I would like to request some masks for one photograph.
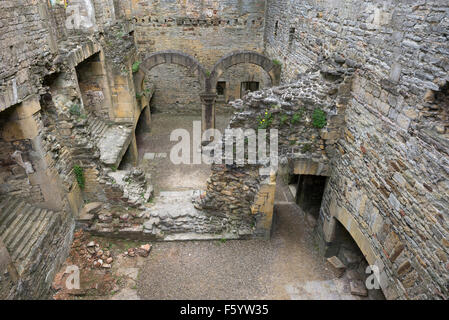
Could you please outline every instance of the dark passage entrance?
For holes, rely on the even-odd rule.
[[[318,219],[320,209],[325,187],[326,185],[327,177],[321,176],[303,175],[299,175],[297,180],[296,203],[308,214],[312,215],[316,219]]]

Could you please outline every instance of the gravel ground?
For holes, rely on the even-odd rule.
[[[304,216],[295,204],[280,200],[275,207],[276,215],[274,230],[271,240],[267,240],[196,242],[156,243],[149,258],[141,268],[137,288],[139,296],[143,299],[289,299],[297,297],[299,289],[301,299],[349,298],[347,285],[335,285],[331,280],[336,278],[325,259],[319,254],[313,235],[312,229],[307,227]],[[312,286],[317,292],[302,290]]]
[[[349,280],[345,278],[337,279],[325,258],[319,254],[313,228],[309,227],[304,214],[294,202],[288,188],[279,183],[276,197],[274,229],[271,240],[179,242],[154,243],[152,253],[139,268],[139,275],[136,286],[137,296],[143,299],[327,299],[360,299],[349,294]],[[147,172],[151,172],[156,194],[160,191],[188,190],[203,188],[211,172],[208,165],[174,165],[167,159],[155,159],[142,164]],[[192,120],[200,120],[199,116],[158,114],[153,115],[151,132],[138,135],[139,154],[141,158],[146,152],[169,153],[175,142],[169,142],[169,133],[175,128],[184,128],[192,132]],[[230,115],[217,115],[217,129],[226,128]]]

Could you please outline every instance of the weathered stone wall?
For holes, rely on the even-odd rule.
[[[259,82],[259,89],[272,87],[270,76],[259,66],[248,64],[242,64],[240,65],[236,65],[231,67],[224,72],[218,80],[226,82],[226,87],[224,96],[218,96],[216,103],[216,112],[229,111],[228,102],[242,98],[241,84],[243,82]]]
[[[449,9],[447,1],[328,1],[268,1],[265,43],[266,54],[283,62],[283,81],[289,81],[324,57],[334,57],[340,64],[358,68],[353,82],[352,97],[346,109],[346,137],[337,141],[341,155],[332,159],[332,172],[325,192],[321,216],[325,241],[333,241],[334,219],[338,219],[348,230],[358,244],[370,264],[376,263],[382,270],[381,285],[387,298],[448,298],[449,218],[448,178],[449,170],[447,123],[443,109],[449,67],[448,52]],[[296,29],[290,38],[290,28]]]
[[[37,202],[45,202],[39,186],[35,185],[31,185],[28,174],[33,171],[30,159],[30,154],[33,150],[32,143],[30,137],[17,140],[12,140],[8,134],[11,130],[11,126],[7,126],[7,122],[17,121],[13,108],[10,112],[8,109],[8,115],[4,114],[0,121],[1,138],[0,139],[0,148],[1,152],[0,157],[0,194],[8,194],[30,199]],[[32,168],[27,170],[27,166]],[[22,163],[19,162],[21,157]]]
[[[93,12],[95,20],[82,20],[79,29],[66,29],[68,16],[73,15],[73,6],[84,4],[86,1],[71,1],[67,8],[60,4],[41,0],[29,4],[5,1],[0,5],[1,54],[0,125],[0,195],[3,199],[30,202],[38,207],[28,212],[24,211],[25,206],[1,206],[15,211],[2,212],[2,220],[8,214],[26,215],[35,212],[40,212],[32,217],[38,222],[19,232],[8,231],[9,235],[17,234],[19,238],[9,239],[7,250],[18,270],[18,276],[10,272],[4,278],[3,251],[1,259],[2,284],[1,298],[47,298],[54,272],[65,258],[72,238],[74,219],[86,199],[119,201],[123,206],[139,204],[126,188],[115,186],[107,176],[100,158],[97,143],[103,129],[114,121],[127,123],[131,131],[136,124],[143,106],[137,102],[131,65],[136,59],[132,29],[126,23],[108,27],[116,18],[111,1],[88,1],[92,6],[83,7],[82,15],[90,8],[98,8]],[[26,246],[28,241],[19,237],[24,234],[27,238],[38,236],[37,245],[31,249],[29,259],[22,261],[14,250]],[[90,187],[80,188],[74,169],[75,164],[83,168],[85,181]],[[125,94],[119,96],[118,87],[127,89]],[[88,26],[93,21],[100,21],[101,25]],[[95,31],[103,31],[115,39],[105,36]],[[80,80],[79,86],[76,70],[78,65]]]
[[[202,105],[201,103],[200,94],[202,91],[202,86],[199,82],[198,77],[191,73],[187,68],[172,64],[164,64],[155,67],[150,72],[148,76],[149,81],[155,84],[154,94],[151,103],[153,112],[178,113],[197,114],[201,114]]]
[[[211,71],[213,66],[222,56],[233,51],[242,50],[249,50],[261,52],[263,45],[264,12],[265,2],[256,0],[244,1],[229,0],[225,1],[202,1],[196,0],[183,3],[164,0],[150,3],[146,1],[133,1],[133,8],[136,40],[139,52],[143,57],[155,52],[169,50],[177,50],[188,54],[196,58],[207,70]],[[197,94],[198,85],[194,76],[186,69],[176,66],[161,66],[150,71],[151,78],[155,85],[156,93],[153,98],[153,104],[157,110],[170,112],[201,111],[201,102]],[[245,72],[230,72],[227,76],[240,86],[240,78],[246,78]],[[262,79],[265,75],[263,70],[254,69],[255,76]]]
[[[337,141],[343,133],[343,117],[351,84],[351,71],[334,66],[329,62],[325,72],[314,71],[304,75],[297,81],[289,85],[284,85],[250,93],[243,98],[230,103],[236,111],[230,123],[230,128],[236,129],[251,130],[234,146],[232,165],[218,164],[212,165],[212,173],[207,182],[207,188],[205,196],[197,200],[196,206],[212,215],[217,214],[243,221],[253,226],[252,235],[258,237],[269,237],[272,219],[277,165],[269,161],[271,148],[278,152],[279,162],[292,174],[313,174],[326,176],[330,174],[330,160],[337,152]],[[256,143],[256,135],[261,134],[261,130],[267,130],[266,159],[257,154],[257,164],[249,162],[253,155],[248,150],[248,145]],[[245,143],[245,164],[240,164],[235,161],[241,141]],[[323,113],[323,123],[317,125],[314,114],[318,111]],[[222,147],[235,139],[224,135]],[[264,144],[257,137],[257,151],[260,152]],[[272,130],[278,130],[278,137],[272,140],[270,136]],[[223,163],[228,160],[225,146]],[[326,79],[330,71],[335,78]],[[213,143],[208,147],[215,148]],[[258,169],[268,169],[263,172]]]
[[[45,64],[51,61],[56,50],[56,44],[54,35],[50,30],[51,21],[49,17],[49,9],[47,6],[47,1],[34,1],[25,3],[16,1],[1,1],[0,6],[0,53],[1,57],[0,62],[0,111],[10,106],[21,102],[27,96],[37,91],[39,80],[33,75],[43,69]],[[41,64],[37,65],[38,60]]]

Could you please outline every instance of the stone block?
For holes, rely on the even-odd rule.
[[[334,256],[327,259],[327,260],[330,264],[335,272],[336,272],[338,277],[344,276],[343,275],[346,270],[346,266],[343,263],[338,257]]]
[[[357,296],[366,297],[368,296],[368,292],[365,285],[363,281],[359,280],[353,280],[351,281],[350,282],[350,290],[351,294]]]

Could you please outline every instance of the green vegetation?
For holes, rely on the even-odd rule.
[[[280,125],[283,126],[287,123],[288,119],[288,115],[284,114],[282,116],[281,114],[280,121]]]
[[[282,67],[282,63],[278,60],[276,59],[274,59],[272,60],[273,64],[274,64],[278,66]]]
[[[76,178],[78,184],[81,189],[84,189],[85,185],[85,181],[84,172],[83,168],[77,165],[76,164],[73,168]]]
[[[69,109],[70,114],[77,116],[81,116],[81,109],[80,105],[76,104],[72,104]]]
[[[136,61],[132,66],[132,71],[133,73],[137,73],[139,70],[141,63],[141,61]]]
[[[301,110],[297,112],[292,116],[291,120],[291,124],[293,125],[297,123],[302,119],[304,111],[302,108]]]
[[[301,150],[303,152],[301,153],[306,153],[310,151],[312,147],[311,148],[311,144],[304,144]]]
[[[143,97],[142,93],[136,93],[136,99],[139,100]]]
[[[312,116],[312,123],[313,127],[321,129],[325,127],[327,123],[326,116],[327,116],[325,112],[322,110],[318,108],[316,108],[313,113]]]
[[[117,38],[123,38],[124,37],[126,33],[122,30],[117,33]]]
[[[266,111],[264,115],[264,116],[259,118],[259,122],[258,129],[266,129],[270,127],[272,123],[273,119],[272,114],[267,111]]]

